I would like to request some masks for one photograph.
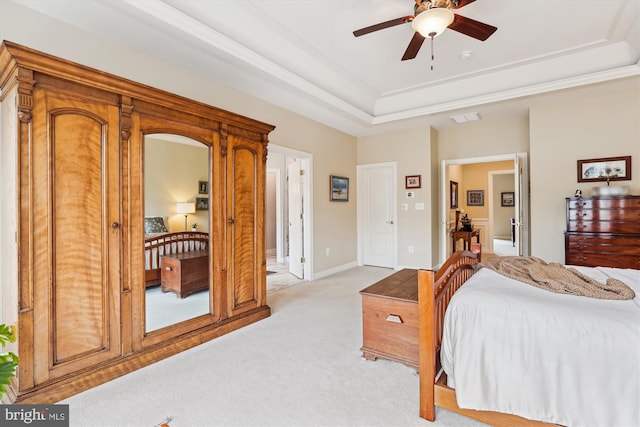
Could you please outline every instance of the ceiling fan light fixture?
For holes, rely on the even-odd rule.
[[[432,38],[441,34],[454,20],[454,15],[452,11],[446,8],[436,7],[425,10],[417,15],[412,22],[412,28],[421,35],[426,38]]]

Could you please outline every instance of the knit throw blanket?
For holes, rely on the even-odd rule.
[[[549,291],[601,299],[620,300],[633,299],[635,295],[634,291],[621,281],[614,278],[608,278],[605,285],[581,273],[574,268],[568,268],[558,263],[547,263],[541,259],[534,257],[527,257],[507,256],[487,259],[478,264],[478,268],[484,267],[495,271],[502,275]]]

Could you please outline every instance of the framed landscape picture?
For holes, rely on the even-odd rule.
[[[577,161],[578,182],[616,181],[623,180],[631,180],[631,156],[623,156],[621,157],[615,157],[580,160]]]
[[[349,178],[345,177],[336,176],[330,175],[330,187],[331,191],[330,196],[330,201],[347,202],[349,197]]]
[[[514,205],[514,192],[501,192],[501,206],[504,207],[513,207]]]

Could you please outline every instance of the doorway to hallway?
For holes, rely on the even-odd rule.
[[[483,253],[491,252],[495,238],[493,222],[497,210],[507,210],[500,203],[502,192],[513,192],[513,197],[508,199],[512,212],[501,222],[509,231],[501,234],[510,235],[510,218],[513,218],[516,255],[529,255],[529,227],[528,160],[527,152],[500,155],[465,159],[443,160],[441,164],[440,177],[440,241],[439,264],[443,263],[452,251],[450,234],[454,227],[455,211],[482,212],[485,208],[479,208],[489,203],[487,211],[477,216],[473,213],[468,216],[472,219],[474,228],[481,228],[481,240],[484,246]],[[509,167],[501,167],[489,170],[485,168],[483,174],[477,174],[471,179],[467,179],[465,184],[463,168],[483,165],[493,163],[509,162]],[[512,191],[501,191],[498,185],[494,191],[494,177],[501,174],[510,175],[512,182]],[[467,206],[465,202],[468,197],[467,191],[487,189],[483,202]],[[451,207],[450,181],[456,181],[461,192],[458,196],[459,205],[455,208]],[[481,171],[484,167],[478,167]]]
[[[267,162],[267,187],[265,224],[267,259],[267,288],[269,292],[312,279],[312,204],[312,154],[270,144]]]

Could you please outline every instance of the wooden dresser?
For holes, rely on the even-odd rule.
[[[404,269],[360,291],[362,298],[363,326],[363,345],[361,349],[366,360],[376,360],[378,357],[401,362],[411,367],[418,368],[419,362],[418,337],[418,299],[417,270],[409,269]]]
[[[566,198],[566,214],[567,230],[565,234],[565,264],[588,266],[599,266],[640,269],[640,196],[611,196],[607,197]]]

